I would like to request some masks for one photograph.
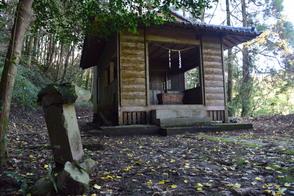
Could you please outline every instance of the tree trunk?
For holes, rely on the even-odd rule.
[[[30,35],[30,36],[27,48],[27,61],[26,63],[28,67],[31,67],[32,61],[32,57],[33,53],[32,55],[33,51],[32,53],[33,49],[34,39],[33,35]]]
[[[203,24],[205,21],[205,8],[202,8],[200,18],[200,20]]]
[[[60,69],[63,64],[63,58],[64,48],[64,44],[62,43],[60,43],[60,51],[58,60],[57,65],[57,72],[56,76],[55,81],[58,81],[59,79],[59,75]]]
[[[241,116],[243,117],[248,115],[250,110],[250,101],[251,88],[251,84],[250,67],[249,52],[247,47],[245,46],[243,46],[242,53],[243,57],[242,68],[242,76],[241,93],[241,99],[242,107]],[[245,0],[243,0],[241,1],[242,11],[242,15],[243,27],[247,27],[248,25],[248,20],[247,13],[246,4]]]
[[[31,59],[32,57],[31,61],[35,64],[38,64],[37,57],[38,48],[38,44],[39,40],[38,42],[39,37],[38,34],[38,30],[34,35],[32,52]]]
[[[55,50],[55,42],[54,35],[52,34],[50,34],[48,38],[49,39],[49,43],[45,45],[48,45],[47,50],[46,63],[44,72],[47,72],[50,68],[53,62],[53,58]]]
[[[0,166],[2,167],[6,164],[7,156],[7,143],[6,139],[10,109],[12,95],[17,69],[16,65],[19,63],[25,33],[30,22],[32,11],[32,6],[33,0],[19,0],[19,1],[15,15],[14,23],[11,35],[11,37],[6,57],[4,67],[2,74],[0,85]]]
[[[64,64],[64,68],[63,73],[61,78],[61,82],[64,82],[65,81],[66,73],[68,68],[70,57],[72,53],[72,51],[74,48],[74,46],[70,46],[69,49],[69,50],[66,57]]]
[[[91,74],[89,69],[87,72],[85,84],[85,89],[88,89],[89,88],[90,74]]]
[[[227,100],[229,104],[232,101],[232,97],[233,81],[233,62],[232,63],[233,59],[232,48],[228,49],[228,57],[227,61],[228,73],[228,81]],[[226,0],[226,6],[227,24],[229,26],[231,26],[231,21],[230,4],[230,0]],[[229,106],[228,112],[229,116],[232,116],[233,114],[232,110]]]

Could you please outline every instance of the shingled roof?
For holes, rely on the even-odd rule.
[[[171,27],[185,28],[188,29],[192,29],[197,33],[201,33],[219,34],[219,36],[223,37],[224,49],[227,49],[237,45],[248,41],[255,38],[261,34],[261,32],[257,31],[255,27],[237,27],[221,25],[215,25],[202,23],[182,22],[175,22],[177,23],[174,23],[164,24]]]
[[[201,23],[195,23],[191,22],[187,19],[182,17],[178,19],[181,19],[171,23],[167,23],[156,27],[160,28],[169,27],[174,28],[192,30],[197,35],[206,34],[206,35],[210,34],[216,36],[216,35],[223,38],[223,49],[227,49],[242,43],[246,42],[255,38],[262,33],[258,31],[253,27],[237,27],[220,25],[216,25]],[[85,69],[86,68],[94,66],[98,63],[99,58],[99,54],[103,49],[105,45],[105,41],[99,39],[92,36],[88,36],[85,40],[83,48],[81,62],[80,66]]]

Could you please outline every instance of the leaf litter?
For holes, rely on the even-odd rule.
[[[91,126],[86,123],[91,121],[91,108],[78,108],[77,112],[86,156],[96,161],[96,165],[90,176],[91,180],[91,185],[86,195],[294,195],[294,115],[265,117],[261,117],[253,119],[242,119],[242,121],[254,123],[254,131],[240,131],[200,133],[170,136],[165,137],[159,136],[139,136],[107,137],[98,133],[94,135]],[[54,165],[45,124],[41,110],[29,111],[14,107],[12,112],[8,138],[9,142],[9,163],[8,168],[0,173],[0,195],[20,195],[26,191],[28,187],[40,178],[48,173],[48,168]]]

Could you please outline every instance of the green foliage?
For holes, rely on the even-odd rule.
[[[185,73],[185,89],[189,89],[194,88],[200,86],[199,68],[200,67],[198,67],[196,68],[195,68],[186,72]]]
[[[294,112],[294,87],[288,87],[284,88],[284,86],[287,82],[277,74],[273,76],[267,76],[262,79],[256,80],[254,84],[253,99],[252,98],[253,104],[252,110],[251,112],[252,116],[268,115],[275,114],[288,114]]]
[[[38,68],[33,68],[35,69],[25,67],[23,66],[19,66],[18,69],[19,74],[28,80],[35,86],[40,89],[40,88],[44,88],[45,86],[51,82],[48,78],[43,75],[41,71],[38,70]]]
[[[264,17],[269,17],[273,16],[278,18],[280,17],[283,10],[283,0],[265,0],[264,4],[265,4]]]
[[[57,191],[58,193],[57,183],[55,178],[55,174],[52,168],[51,164],[49,164],[48,167],[48,171],[47,176],[50,181],[51,182],[53,187],[56,193]]]
[[[57,39],[63,42],[68,44],[73,41],[75,43],[79,41],[83,35],[81,31],[87,20],[87,16],[83,15],[81,11],[83,9],[82,4],[83,6],[83,1],[69,0],[64,1],[56,0],[36,0],[33,5],[34,11],[37,16],[32,29],[34,33],[41,28],[47,32],[56,35]]]
[[[294,28],[292,23],[288,21],[283,21],[282,24],[283,31],[282,32],[282,37],[283,37],[289,42],[290,46],[294,48]]]
[[[38,88],[34,85],[31,82],[21,75],[19,75],[16,79],[15,88],[13,92],[13,100],[18,103],[24,106],[31,107],[37,106],[36,105],[35,96],[38,92]]]
[[[56,95],[56,94],[62,97],[62,103],[65,104],[71,104],[75,102],[77,98],[77,96],[75,90],[75,86],[69,83],[66,83],[62,84],[50,84],[46,87],[42,89],[38,95],[38,102],[40,103],[42,100],[43,96],[48,94],[52,95],[52,94]]]
[[[41,73],[33,69],[29,69],[20,65],[19,67],[18,65],[18,72],[15,83],[15,87],[13,93],[13,102],[21,105],[26,107],[33,108],[37,106],[37,102],[36,101],[38,92],[50,81],[43,76],[41,76]],[[2,73],[2,68],[0,68],[0,73]]]
[[[251,101],[249,115],[252,116],[259,116],[277,114],[287,114],[294,113],[294,89],[293,85],[289,85],[288,81],[280,74],[284,73],[282,71],[278,73],[273,73],[272,75],[268,75],[260,76],[253,78],[253,85],[251,95]],[[232,101],[227,105],[234,115],[239,116],[241,113],[241,94],[235,93],[241,91],[239,90],[241,83],[237,83],[235,80],[234,93],[234,97]]]
[[[199,0],[193,1],[171,0],[162,1],[158,0],[147,1],[137,0],[132,1],[124,0],[105,1],[89,0],[80,1],[72,0],[60,1],[62,0],[34,0],[34,9],[37,17],[34,26],[35,31],[40,28],[44,29],[48,32],[57,34],[58,39],[66,43],[70,41],[76,41],[80,40],[86,32],[106,36],[114,32],[122,30],[128,30],[135,31],[139,24],[147,26],[154,24],[158,24],[172,19],[170,11],[170,7],[173,6],[177,9],[184,8],[192,14],[193,16],[198,17],[204,7],[209,7],[209,4],[217,0]]]
[[[21,191],[23,195],[26,195],[28,188],[28,183],[27,179],[18,173],[17,172],[9,171],[5,171],[4,174],[9,177],[15,180],[19,186]]]

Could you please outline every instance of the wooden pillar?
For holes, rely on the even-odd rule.
[[[227,93],[226,89],[225,74],[224,59],[223,54],[224,56],[223,51],[224,53],[223,42],[223,37],[220,38],[221,44],[221,54],[222,70],[223,78],[224,98],[224,105],[225,109],[224,114],[224,122],[228,122],[228,115],[227,100],[226,91]]]

